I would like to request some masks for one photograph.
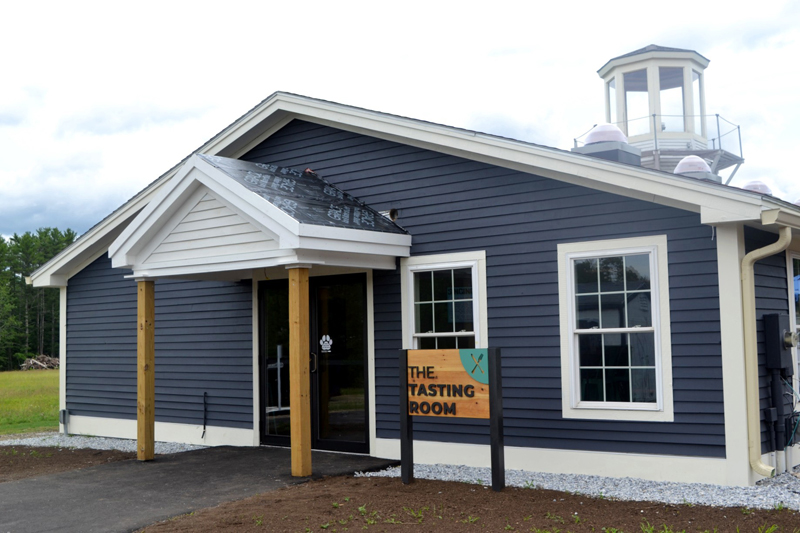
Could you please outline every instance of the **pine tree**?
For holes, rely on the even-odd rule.
[[[0,237],[0,370],[16,368],[16,364],[28,356],[42,354],[57,356],[58,352],[59,293],[52,289],[34,288],[26,283],[26,278],[76,239],[77,234],[69,228],[63,232],[55,228],[40,228],[35,233],[27,232],[21,235],[15,234],[7,241]]]

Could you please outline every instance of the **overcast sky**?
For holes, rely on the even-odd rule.
[[[264,98],[279,90],[568,149],[573,139],[604,119],[603,84],[596,72],[607,60],[650,44],[693,49],[711,60],[705,76],[707,109],[741,125],[745,160],[731,185],[762,179],[780,197],[793,202],[800,197],[800,180],[789,160],[800,147],[800,2],[560,2],[397,2],[168,2],[11,2],[3,4],[0,24],[0,236],[47,226],[84,232]]]

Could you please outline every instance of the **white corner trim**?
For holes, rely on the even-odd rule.
[[[66,410],[66,382],[67,365],[67,286],[63,286],[59,288],[59,410]],[[59,433],[66,433],[69,428],[59,422]]]
[[[473,283],[473,287],[477,288],[477,295],[473,295],[473,302],[477,303],[473,310],[478,316],[476,334],[476,348],[489,348],[488,325],[488,307],[486,254],[485,250],[441,254],[424,255],[402,258],[400,262],[401,280],[401,300],[403,349],[413,349],[413,343],[413,272],[428,269],[433,270],[455,268],[474,267],[477,277],[477,284]]]
[[[367,341],[368,385],[368,404],[369,450],[374,451],[376,447],[377,432],[376,401],[376,390],[375,377],[376,373],[375,360],[375,335],[374,312],[374,296],[373,273],[371,269],[366,272],[367,308]]]
[[[250,447],[254,446],[253,429],[232,428],[216,426],[207,426],[205,438],[201,438],[203,431],[203,425],[171,423],[155,421],[155,440],[162,442],[171,442],[210,446],[235,446]],[[137,439],[137,420],[129,420],[82,416],[70,416],[70,435],[87,435],[129,439]]]
[[[786,252],[787,286],[790,323],[795,330],[797,329],[797,320],[795,304],[794,284],[793,280],[794,276],[794,272],[793,259],[800,259],[800,252],[796,251],[795,243]],[[792,351],[794,374],[792,381],[795,391],[799,390],[800,378],[800,367],[798,367],[798,349],[796,346]]]
[[[632,477],[658,481],[709,483],[731,486],[746,486],[726,478],[726,459],[681,456],[563,450],[505,446],[505,466],[507,470],[520,470],[536,472],[593,475],[612,477]],[[442,464],[490,467],[490,445],[481,445],[415,440],[413,444],[415,464]],[[391,459],[400,459],[400,439],[377,439],[377,445],[373,456]]]
[[[721,225],[716,227],[717,257],[718,272],[721,344],[726,463],[727,476],[732,483],[745,485],[754,483],[752,470],[749,463],[746,396],[742,393],[745,389],[744,340],[741,281],[741,260],[745,253],[743,227],[739,225]]]
[[[558,244],[558,273],[562,406],[563,418],[670,422],[674,421],[669,285],[667,237],[662,235]],[[650,262],[656,267],[650,275],[655,289],[652,293],[654,307],[658,309],[658,323],[655,328],[655,342],[657,347],[656,378],[658,385],[658,401],[653,408],[639,405],[619,407],[608,405],[585,407],[578,406],[577,375],[575,368],[573,342],[570,325],[572,321],[571,280],[570,254],[582,254],[617,255],[645,251],[654,255]]]
[[[251,281],[252,291],[252,321],[251,325],[252,331],[252,348],[253,356],[252,377],[253,417],[252,446],[260,446],[260,440],[261,401],[260,382],[259,357],[260,346],[259,333],[260,332],[258,286],[258,280],[254,279]]]

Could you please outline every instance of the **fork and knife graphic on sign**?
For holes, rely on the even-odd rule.
[[[480,363],[483,357],[483,354],[480,354],[478,358],[476,359],[474,354],[471,354],[471,358],[475,363],[475,367],[472,369],[471,374],[475,374],[474,373],[476,369],[480,370],[482,374],[485,374],[484,370],[480,367]]]

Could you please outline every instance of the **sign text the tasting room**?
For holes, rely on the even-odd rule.
[[[425,416],[490,419],[489,395],[489,375],[488,354],[486,349],[447,349],[445,350],[409,350],[407,363],[408,381],[408,415]]]

